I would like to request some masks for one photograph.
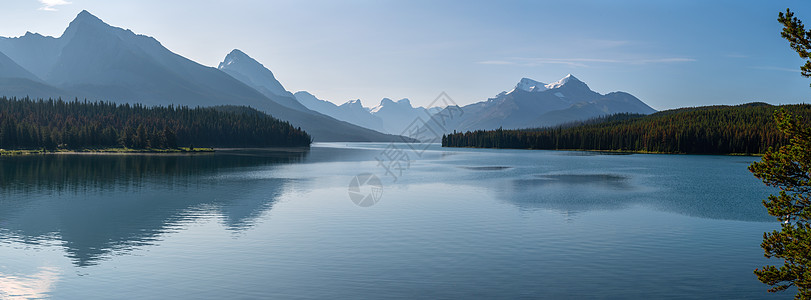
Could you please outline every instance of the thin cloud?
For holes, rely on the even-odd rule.
[[[635,63],[639,64],[656,63],[666,63],[687,62],[693,62],[697,60],[690,58],[680,58],[676,57],[678,58],[671,58],[649,59],[645,59],[636,61]]]
[[[516,63],[508,61],[500,60],[489,60],[487,61],[481,61],[477,62],[478,64],[493,65],[511,65]]]
[[[780,71],[787,72],[800,73],[800,71],[799,69],[787,68],[778,67],[760,66],[754,66],[749,68],[763,70]]]
[[[72,3],[65,0],[39,0],[39,1],[43,6],[39,8],[39,10],[48,11],[57,11],[57,6],[68,5]]]
[[[670,63],[695,62],[695,59],[683,57],[676,57],[645,59],[617,59],[595,58],[537,58],[515,57],[504,60],[491,60],[476,62],[479,64],[502,65],[511,65],[534,66],[549,64],[562,64],[577,67],[588,67],[592,64],[647,64]]]
[[[507,65],[530,66],[536,66],[546,64],[561,64],[578,67],[587,67],[585,64],[573,62],[574,61],[560,61],[554,60],[532,61],[517,61],[495,60],[489,60],[485,61],[479,61],[475,64],[492,65]]]

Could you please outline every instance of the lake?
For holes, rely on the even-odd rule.
[[[435,144],[413,150],[406,144],[364,143],[320,143],[310,149],[226,150],[211,154],[179,155],[54,155],[0,157],[0,296],[10,298],[101,299],[233,299],[257,298],[334,299],[387,298],[536,298],[711,299],[790,298],[793,294],[770,294],[752,273],[755,268],[780,261],[764,259],[760,245],[763,233],[780,227],[760,203],[772,191],[745,169],[757,157],[634,154],[622,155],[588,152],[442,148]]]

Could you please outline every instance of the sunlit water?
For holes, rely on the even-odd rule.
[[[663,155],[606,155],[584,152],[458,149],[444,149],[434,145],[423,153],[398,144],[403,153],[394,151],[385,144],[317,144],[308,151],[227,151],[189,156],[101,155],[55,155],[0,158],[0,297],[75,299],[394,298],[670,298],[727,299],[787,297],[791,294],[772,295],[756,279],[751,270],[768,263],[759,246],[763,233],[778,227],[760,203],[771,192],[745,169],[754,157]],[[383,186],[375,205],[360,207],[350,199],[349,186],[356,174],[373,173]],[[389,158],[399,153],[410,156],[388,174]],[[364,185],[359,193],[371,193],[371,186]]]

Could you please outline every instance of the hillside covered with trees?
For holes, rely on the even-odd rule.
[[[648,115],[618,114],[588,121],[551,128],[519,130],[506,130],[478,131],[450,134],[442,137],[442,147],[465,147],[565,150],[587,150],[703,154],[754,154],[765,153],[768,148],[787,143],[787,138],[777,130],[773,115],[776,110],[782,108],[808,122],[811,118],[811,105],[806,104],[774,106],[763,103],[751,103],[735,106],[713,106],[685,108],[664,111]]]
[[[120,147],[134,149],[160,148],[164,149],[182,146],[207,147],[263,147],[286,146],[310,146],[311,136],[290,124],[248,107],[195,108],[168,106],[147,107],[137,104],[116,104],[108,102],[93,102],[19,99],[0,97],[0,149],[72,149]]]

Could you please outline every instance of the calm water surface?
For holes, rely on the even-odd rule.
[[[778,227],[760,203],[771,192],[745,169],[754,157],[663,155],[601,155],[596,153],[510,150],[443,149],[435,145],[420,155],[409,151],[411,162],[394,171],[397,181],[377,161],[386,157],[387,143],[316,144],[311,150],[239,150],[189,156],[103,155],[55,155],[0,158],[0,298],[102,299],[367,298],[660,298],[735,299],[790,298],[791,294],[768,294],[751,272],[767,262],[759,246],[763,233]],[[384,186],[378,203],[369,207],[356,206],[347,190],[355,174],[374,173]],[[363,185],[362,193],[373,190]]]

